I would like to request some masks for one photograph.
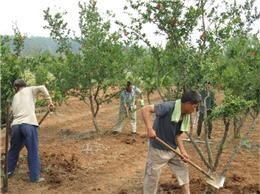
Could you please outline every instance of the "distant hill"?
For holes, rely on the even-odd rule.
[[[51,38],[47,37],[26,37],[24,44],[24,48],[22,52],[22,54],[26,56],[30,56],[39,54],[39,52],[50,52],[51,54],[55,54],[58,47],[57,42]],[[72,48],[73,52],[77,52],[80,46],[77,42],[73,41],[72,42]],[[11,46],[12,48],[12,45]]]

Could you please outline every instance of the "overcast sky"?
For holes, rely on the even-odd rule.
[[[21,32],[22,33],[28,36],[40,36],[49,37],[49,31],[42,28],[46,23],[43,17],[43,12],[47,7],[51,7],[51,12],[54,13],[57,11],[68,11],[65,19],[68,23],[69,28],[76,32],[77,35],[79,33],[78,22],[79,15],[78,14],[79,9],[78,4],[79,0],[5,0],[1,0],[0,9],[0,35],[13,35],[12,25],[16,24]],[[100,13],[105,15],[106,10],[110,10],[116,14],[116,18],[120,19],[122,21],[127,22],[128,17],[123,11],[123,7],[127,4],[125,0],[98,0],[97,5]],[[152,37],[152,42],[160,44],[164,44],[166,38],[152,35],[155,27],[151,26],[147,26],[146,30],[145,30],[148,36]],[[82,2],[88,2],[88,0],[80,0]]]
[[[66,19],[72,29],[77,30],[78,28],[78,0],[1,0],[0,9],[0,34],[13,34],[12,26],[14,22],[16,22],[21,32],[25,33],[29,36],[33,35],[44,36],[48,36],[49,32],[43,29],[44,24],[46,24],[43,18],[43,10],[49,7],[54,11],[67,11],[68,13]],[[105,12],[106,9],[111,10],[120,14],[120,10],[123,10],[124,0],[99,0],[98,3],[98,7],[101,12]]]
[[[12,27],[15,22],[22,34],[29,36],[42,36],[49,37],[49,31],[42,28],[46,24],[43,18],[43,10],[49,7],[54,11],[67,11],[68,13],[65,19],[68,23],[70,29],[74,30],[76,34],[79,32],[78,25],[78,0],[1,0],[0,7],[0,35],[12,35],[13,33]],[[110,10],[114,12],[118,18],[122,21],[127,21],[127,16],[123,12],[123,8],[126,4],[125,0],[99,0],[97,5],[100,13],[105,13],[106,10]],[[153,42],[160,44],[164,44],[166,38],[153,35],[155,28],[154,26],[147,26],[145,31]],[[260,23],[258,21],[258,26],[255,27],[259,29]],[[260,4],[260,0],[255,0],[258,1]],[[88,3],[88,0],[84,1]],[[186,0],[191,1],[193,0]]]

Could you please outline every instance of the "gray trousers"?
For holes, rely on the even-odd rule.
[[[130,111],[129,113],[130,118],[127,118],[126,116],[126,112],[120,110],[119,113],[119,117],[114,128],[113,127],[113,131],[122,132],[122,129],[123,121],[126,120],[130,119],[131,131],[132,133],[136,133],[136,127],[137,129],[136,124],[137,126],[136,119],[136,111]]]
[[[176,155],[171,151],[157,149],[152,147],[153,146],[149,145],[148,150],[148,154],[144,177],[143,194],[156,194],[158,187],[159,177],[160,179],[161,168],[167,164],[175,174],[178,181],[179,185],[183,185],[189,183],[189,175],[187,165]]]

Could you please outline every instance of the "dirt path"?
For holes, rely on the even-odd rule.
[[[55,114],[48,116],[41,127],[40,132],[40,144],[39,148],[42,166],[42,175],[47,180],[39,184],[33,184],[28,182],[28,170],[25,150],[21,153],[19,165],[14,177],[10,178],[9,190],[11,194],[21,193],[32,194],[48,193],[53,194],[60,193],[68,194],[75,193],[90,194],[94,193],[107,194],[142,194],[142,188],[143,174],[146,160],[147,144],[147,140],[145,136],[145,129],[139,113],[138,114],[138,131],[137,142],[133,143],[129,142],[130,125],[126,124],[123,134],[115,137],[109,133],[103,136],[92,138],[91,137],[85,138],[86,132],[93,130],[90,114],[86,105],[75,98],[70,98],[68,103],[58,107]],[[259,144],[255,144],[251,149],[243,149],[233,164],[232,169],[228,174],[225,187],[217,192],[223,194],[242,193],[247,194],[260,192],[259,187]],[[111,104],[102,106],[98,120],[102,128],[107,129],[111,129],[117,118],[118,110],[118,101],[116,100]],[[176,179],[166,166],[162,172],[159,189],[158,193],[180,193],[180,189],[176,182]],[[201,193],[205,187],[205,182],[203,176],[197,173],[194,169],[190,168],[191,186],[192,193],[197,194]],[[223,130],[220,121],[216,122],[213,134],[215,141],[219,140]],[[191,156],[196,161],[200,160],[191,145],[187,143],[187,149]],[[258,140],[260,136],[258,127],[257,132],[252,139]],[[229,147],[224,153],[222,158],[226,159],[228,155]],[[154,98],[155,102],[159,98]]]

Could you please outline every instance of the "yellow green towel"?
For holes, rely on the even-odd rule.
[[[181,99],[179,99],[175,101],[175,105],[173,113],[171,119],[171,121],[175,122],[179,122],[181,115]],[[184,132],[188,132],[190,128],[190,114],[185,114],[183,117],[183,119],[181,127],[181,131]]]

